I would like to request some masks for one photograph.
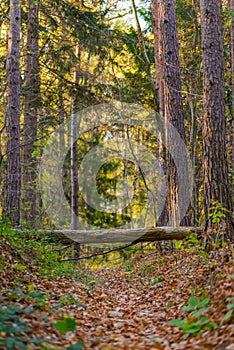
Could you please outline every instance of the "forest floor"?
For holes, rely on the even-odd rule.
[[[1,253],[0,258],[0,290],[1,294],[0,323],[0,349],[67,349],[71,350],[90,349],[111,350],[146,349],[219,349],[234,350],[234,250],[226,247],[203,255],[194,249],[187,249],[165,254],[155,252],[134,258],[121,266],[85,271],[90,276],[85,283],[79,278],[65,276],[55,277],[42,276],[29,253],[24,256],[4,239],[0,244]],[[184,324],[184,331],[167,323],[174,319],[181,319],[180,325]],[[181,310],[190,303],[187,311]]]

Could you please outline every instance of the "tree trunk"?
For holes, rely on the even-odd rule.
[[[191,200],[191,205],[189,226],[197,225],[201,216],[201,207],[199,206],[198,199],[202,183],[201,182],[201,166],[200,161],[197,156],[199,151],[200,138],[199,133],[200,128],[198,102],[199,104],[200,99],[198,96],[194,96],[194,86],[200,85],[200,69],[196,77],[190,78],[190,82],[186,88],[186,89],[192,93],[187,95],[187,100],[189,105],[190,113],[190,117],[189,124],[190,128],[189,137],[189,142],[187,142],[187,146],[190,152],[190,154],[194,176],[193,192]],[[192,49],[194,53],[200,51],[201,47],[201,39],[199,23],[199,3],[197,3],[197,0],[192,0],[192,5],[191,3],[193,9],[192,13],[193,25],[193,42]],[[196,67],[201,58],[199,56],[199,61],[194,60],[194,71],[196,71],[198,67]]]
[[[130,229],[119,229],[97,230],[90,230],[86,231],[82,230],[45,230],[40,232],[47,235],[52,238],[58,239],[61,243],[65,244],[69,244],[73,241],[78,241],[84,244],[93,244],[116,243],[139,242],[152,242],[166,240],[180,240],[185,238],[192,234],[197,234],[199,238],[203,232],[203,227],[171,227],[165,226],[167,227],[142,228]]]
[[[165,117],[164,98],[164,82],[163,78],[164,74],[163,53],[162,41],[161,20],[161,8],[159,0],[152,0],[152,11],[154,27],[154,56],[155,60],[156,80],[156,85],[158,92],[158,98],[159,104],[158,102],[159,109],[158,111],[163,121]],[[159,131],[158,139],[159,147],[158,152],[158,156],[163,170],[165,175],[167,173],[166,158],[166,149],[163,143],[164,136]],[[158,219],[158,225],[162,226],[167,224],[167,203],[165,203],[164,207]],[[159,194],[161,190],[159,187]]]
[[[177,32],[174,0],[160,0],[161,16],[162,48],[163,46],[164,76],[164,100],[165,118],[179,133],[183,142],[185,143],[184,119],[182,102],[181,87],[180,66],[178,50],[179,50]],[[177,170],[171,154],[168,152],[167,156],[168,188],[169,192],[168,199],[168,225],[178,226],[180,223],[180,204],[178,200],[178,196],[179,192],[178,183]],[[167,138],[166,142],[172,145],[175,141],[168,131],[166,137]]]
[[[234,70],[234,27],[233,18],[231,18],[230,28],[231,44],[231,48],[232,66],[232,72],[233,74]],[[234,0],[230,0],[230,2],[229,9],[232,14],[234,10]],[[234,75],[232,74],[232,95],[234,96]],[[234,110],[234,99],[232,99],[232,104]]]
[[[231,64],[232,78],[232,118],[231,137],[230,135],[231,143],[231,148],[232,154],[231,158],[232,164],[232,170],[233,174],[232,174],[234,177],[234,21],[232,17],[231,20],[230,28],[231,46],[231,60],[232,60]],[[234,0],[230,0],[230,10],[233,15],[234,12]],[[232,194],[234,197],[234,186],[232,186]]]
[[[72,212],[71,217],[72,229],[75,230],[78,228],[78,164],[77,153],[78,149],[77,145],[76,134],[75,129],[76,131],[76,118],[74,114],[74,103],[72,103],[71,127],[71,208]]]
[[[222,25],[221,16],[221,0],[200,0],[201,21],[202,41],[202,51],[204,71],[204,102],[203,125],[203,156],[204,188],[205,226],[205,230],[214,229],[218,229],[227,233],[227,238],[234,239],[234,229],[232,217],[232,211],[233,207],[231,199],[231,193],[228,178],[228,170],[226,146],[225,102],[224,77],[224,66],[223,43]],[[220,204],[222,205],[221,211],[224,216],[220,218],[218,225],[213,223],[212,216],[213,209]]]
[[[76,97],[72,102],[71,128],[71,225],[73,230],[77,230],[79,227],[79,221],[78,216],[79,212],[78,205],[78,193],[79,189],[78,182],[78,155],[77,134],[76,129],[77,131],[77,122],[78,122],[76,113],[77,109],[78,102]],[[78,75],[80,67],[80,55],[81,53],[79,44],[77,44],[76,51],[76,56],[78,61],[78,65],[76,66],[74,74],[74,82],[77,86],[78,82]],[[73,247],[74,257],[79,257],[80,253],[80,246],[79,242],[74,242]]]
[[[155,47],[154,54],[155,59],[156,79],[156,87],[158,91],[159,111],[160,115],[164,117],[164,83],[163,78],[164,70],[162,44],[161,20],[161,9],[160,5],[159,0],[153,0],[152,3],[152,10],[154,25],[154,49]]]
[[[10,24],[8,44],[7,73],[8,95],[8,111],[7,115],[8,119],[7,128],[7,135],[8,139],[7,146],[7,169],[6,192],[6,203],[3,212],[4,216],[6,216],[13,225],[18,225],[20,222],[20,62],[19,64],[20,56],[20,37],[21,15],[20,0],[10,0]]]
[[[23,143],[22,158],[22,218],[24,221],[30,223],[31,226],[34,226],[36,219],[36,179],[37,175],[36,168],[37,164],[36,159],[36,154],[34,154],[35,148],[34,144],[37,138],[37,118],[40,99],[39,57],[38,36],[38,20],[39,4],[33,0],[28,0],[28,11],[27,34],[26,56],[25,65],[24,98],[25,96],[24,109]]]

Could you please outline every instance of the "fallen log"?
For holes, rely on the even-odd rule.
[[[202,227],[153,227],[151,228],[146,228],[128,229],[124,228],[116,229],[94,230],[44,230],[40,232],[46,235],[59,241],[64,244],[71,244],[73,240],[82,244],[97,244],[112,243],[147,242],[151,242],[167,240],[181,240],[187,237],[193,233],[200,234],[204,231]]]

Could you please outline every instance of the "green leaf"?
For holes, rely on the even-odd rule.
[[[227,298],[227,300],[228,302],[233,301],[234,301],[234,297],[229,297],[231,298]]]
[[[35,298],[39,300],[44,300],[45,298],[45,296],[39,292],[35,291],[36,290],[31,290],[28,294],[29,297],[31,297]]]
[[[22,271],[20,272],[25,271],[26,267],[25,269],[25,266],[19,263],[14,265],[13,264],[13,269],[17,271]]]
[[[199,318],[203,313],[204,312],[210,309],[211,308],[202,308],[197,311],[192,313],[193,316]]]
[[[69,295],[65,295],[67,296],[63,296],[60,300],[64,305],[68,304],[68,305],[72,304],[76,301],[74,297]]]
[[[176,326],[180,328],[182,328],[184,326],[185,322],[184,320],[175,319],[168,322],[168,324],[172,326]]]
[[[86,309],[87,307],[87,305],[86,305],[81,302],[77,302],[75,305],[79,307],[82,307]]]
[[[199,306],[200,301],[196,296],[191,296],[189,300],[189,306],[194,307],[195,308],[198,304]]]
[[[31,330],[32,329],[28,327],[24,324],[22,323],[18,323],[15,325],[16,324],[8,325],[2,325],[0,326],[1,332],[10,333],[17,333],[26,332]]]
[[[36,345],[41,345],[47,340],[45,339],[40,339],[34,338],[36,339],[32,339],[31,342]]]
[[[206,298],[204,299],[199,303],[199,307],[202,307],[208,304],[210,300],[210,298]]]
[[[206,316],[203,316],[199,321],[194,323],[196,325],[197,325],[201,326],[206,324],[210,321],[209,320]]]
[[[71,317],[64,316],[64,319],[56,321],[55,326],[56,329],[62,333],[65,334],[70,331],[75,331],[76,329],[76,321]]]
[[[183,311],[190,311],[194,310],[198,308],[203,308],[205,312],[204,306],[208,304],[210,300],[209,298],[206,298],[201,301],[195,296],[191,296],[189,300],[189,306],[184,307],[182,310]]]
[[[32,158],[36,158],[38,155],[38,150],[34,150],[32,153]]]
[[[77,343],[66,348],[68,350],[82,350],[84,346],[84,342],[82,340],[78,340],[78,341]]]
[[[234,309],[234,303],[227,305],[227,310],[231,310]]]
[[[214,329],[218,327],[217,323],[213,322],[209,322],[205,327],[205,330],[209,330]]]
[[[55,310],[63,307],[65,305],[62,303],[59,303],[55,304],[56,305],[52,308]]]
[[[185,306],[187,307],[183,307],[182,310],[183,311],[190,311],[194,310],[194,306]]]
[[[186,330],[186,334],[194,334],[194,335],[198,334],[201,329],[200,327],[195,327],[187,329]]]
[[[228,311],[222,319],[221,321],[221,325],[224,323],[229,322],[232,317],[233,311],[234,310],[229,310],[231,311]]]
[[[16,347],[22,350],[26,350],[27,348],[25,344],[20,340],[18,338],[10,337],[9,338],[8,337],[6,341],[7,349],[10,350],[15,350]]]

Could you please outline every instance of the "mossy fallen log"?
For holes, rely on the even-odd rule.
[[[50,237],[61,242],[63,244],[71,244],[73,240],[82,244],[97,244],[112,243],[147,242],[151,242],[169,240],[182,240],[187,237],[193,233],[200,234],[204,231],[202,227],[154,227],[150,228],[146,228],[128,229],[124,228],[116,229],[94,230],[47,230],[39,231]]]

